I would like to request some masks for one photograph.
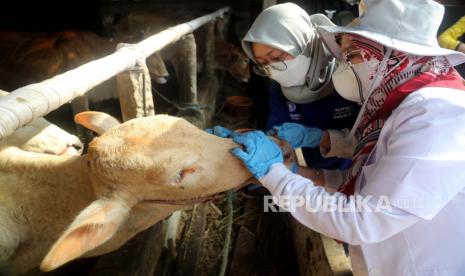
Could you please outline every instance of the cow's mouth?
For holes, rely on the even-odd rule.
[[[184,199],[150,199],[144,200],[140,203],[151,203],[171,205],[190,205],[214,201],[224,198],[225,194],[226,191],[222,192],[212,194],[200,197],[195,197]],[[232,190],[238,190],[253,182],[254,184],[257,180],[253,177],[251,177],[237,187]]]

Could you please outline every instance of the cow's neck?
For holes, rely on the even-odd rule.
[[[95,195],[87,172],[85,157],[81,156],[59,156],[29,152],[20,149],[15,147],[7,147],[0,150],[0,168],[4,169],[6,172],[10,171],[19,172],[23,171],[29,173],[25,174],[21,174],[21,180],[30,185],[36,185],[32,183],[38,183],[47,190],[54,190],[57,194],[56,195],[67,197],[67,193],[72,198],[78,193],[81,199],[85,201],[91,201],[95,199]]]

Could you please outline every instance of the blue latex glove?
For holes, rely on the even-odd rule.
[[[283,163],[283,158],[281,150],[278,145],[269,138],[261,131],[253,131],[241,134],[237,134],[233,137],[233,141],[244,146],[245,151],[240,148],[235,148],[231,150],[232,154],[241,159],[252,174],[258,179],[267,174],[272,164],[277,163]]]
[[[297,173],[298,169],[298,166],[296,162],[292,162],[290,168],[289,168],[293,173]]]
[[[307,127],[303,125],[295,123],[285,123],[280,126],[275,126],[266,133],[269,135],[277,135],[278,138],[286,141],[294,148],[305,147],[314,148],[319,146],[320,142],[323,132],[321,129],[313,127]]]
[[[231,130],[218,125],[216,126],[215,126],[211,129],[205,129],[205,131],[211,134],[224,138],[232,138],[232,137],[237,134],[235,132]]]

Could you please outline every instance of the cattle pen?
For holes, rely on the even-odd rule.
[[[140,233],[118,250],[92,261],[79,260],[68,268],[45,274],[35,271],[25,275],[181,275],[295,275],[351,275],[349,262],[341,245],[330,239],[303,227],[286,214],[275,215],[263,213],[263,192],[251,189],[243,193],[231,191],[217,202],[197,203],[191,210],[174,212],[170,217]],[[165,97],[152,82],[146,58],[170,48],[167,52],[172,55],[178,87],[177,99],[161,98],[176,110],[173,115],[184,118],[192,124],[201,129],[220,123],[235,129],[244,128],[255,128],[256,120],[251,113],[250,105],[240,106],[240,117],[235,109],[226,103],[218,103],[218,94],[223,84],[224,74],[219,79],[215,74],[215,38],[225,39],[233,10],[228,6],[180,24],[171,26],[136,43],[120,43],[113,53],[42,81],[18,88],[0,99],[0,141],[37,118],[43,117],[66,104],[83,101],[90,90],[114,77],[122,121],[164,113],[165,109],[157,110],[154,98]],[[275,267],[267,266],[260,271],[255,265],[275,261]],[[90,271],[76,270],[76,266],[89,265],[90,261]],[[261,257],[256,257],[260,250],[268,251]],[[263,1],[264,7],[277,1]],[[193,32],[202,30],[201,39]],[[275,242],[270,238],[283,239]]]
[[[98,60],[91,62],[73,70],[36,84],[29,85],[13,91],[7,96],[0,99],[0,139],[6,137],[20,127],[30,122],[35,118],[41,117],[64,104],[69,102],[78,97],[83,95],[89,90],[100,83],[121,72],[126,71],[133,74],[130,78],[135,80],[134,87],[138,87],[126,97],[133,98],[140,96],[141,102],[134,100],[132,108],[123,108],[124,118],[127,119],[139,116],[146,116],[154,114],[151,98],[149,78],[146,73],[144,78],[145,59],[168,44],[173,43],[185,36],[189,39],[192,32],[201,26],[223,16],[229,9],[224,8],[215,12],[182,24],[173,27],[150,37],[136,44],[130,45],[122,45],[115,53]],[[185,96],[188,102],[195,104],[197,100],[196,83],[189,83],[190,90]],[[191,68],[196,72],[195,65]],[[191,72],[187,75],[196,75]],[[135,72],[143,77],[137,76]],[[195,55],[190,57],[195,59]]]

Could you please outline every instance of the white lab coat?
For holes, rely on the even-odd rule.
[[[389,202],[390,209],[383,208],[378,212],[341,212],[307,211],[305,206],[297,207],[292,213],[295,218],[308,227],[333,238],[341,240],[350,244],[351,258],[355,275],[465,275],[465,92],[447,88],[423,88],[409,95],[393,113],[386,122],[375,148],[365,164],[356,182],[355,190],[357,194],[370,199],[366,202],[367,206],[376,207],[381,197]],[[281,164],[274,164],[266,175],[259,180],[274,195],[278,197],[285,195],[303,195],[312,206],[317,206],[317,197],[323,195],[342,200],[342,207],[356,207],[356,201],[338,192],[330,194],[323,188],[314,186],[311,181],[292,173]]]

